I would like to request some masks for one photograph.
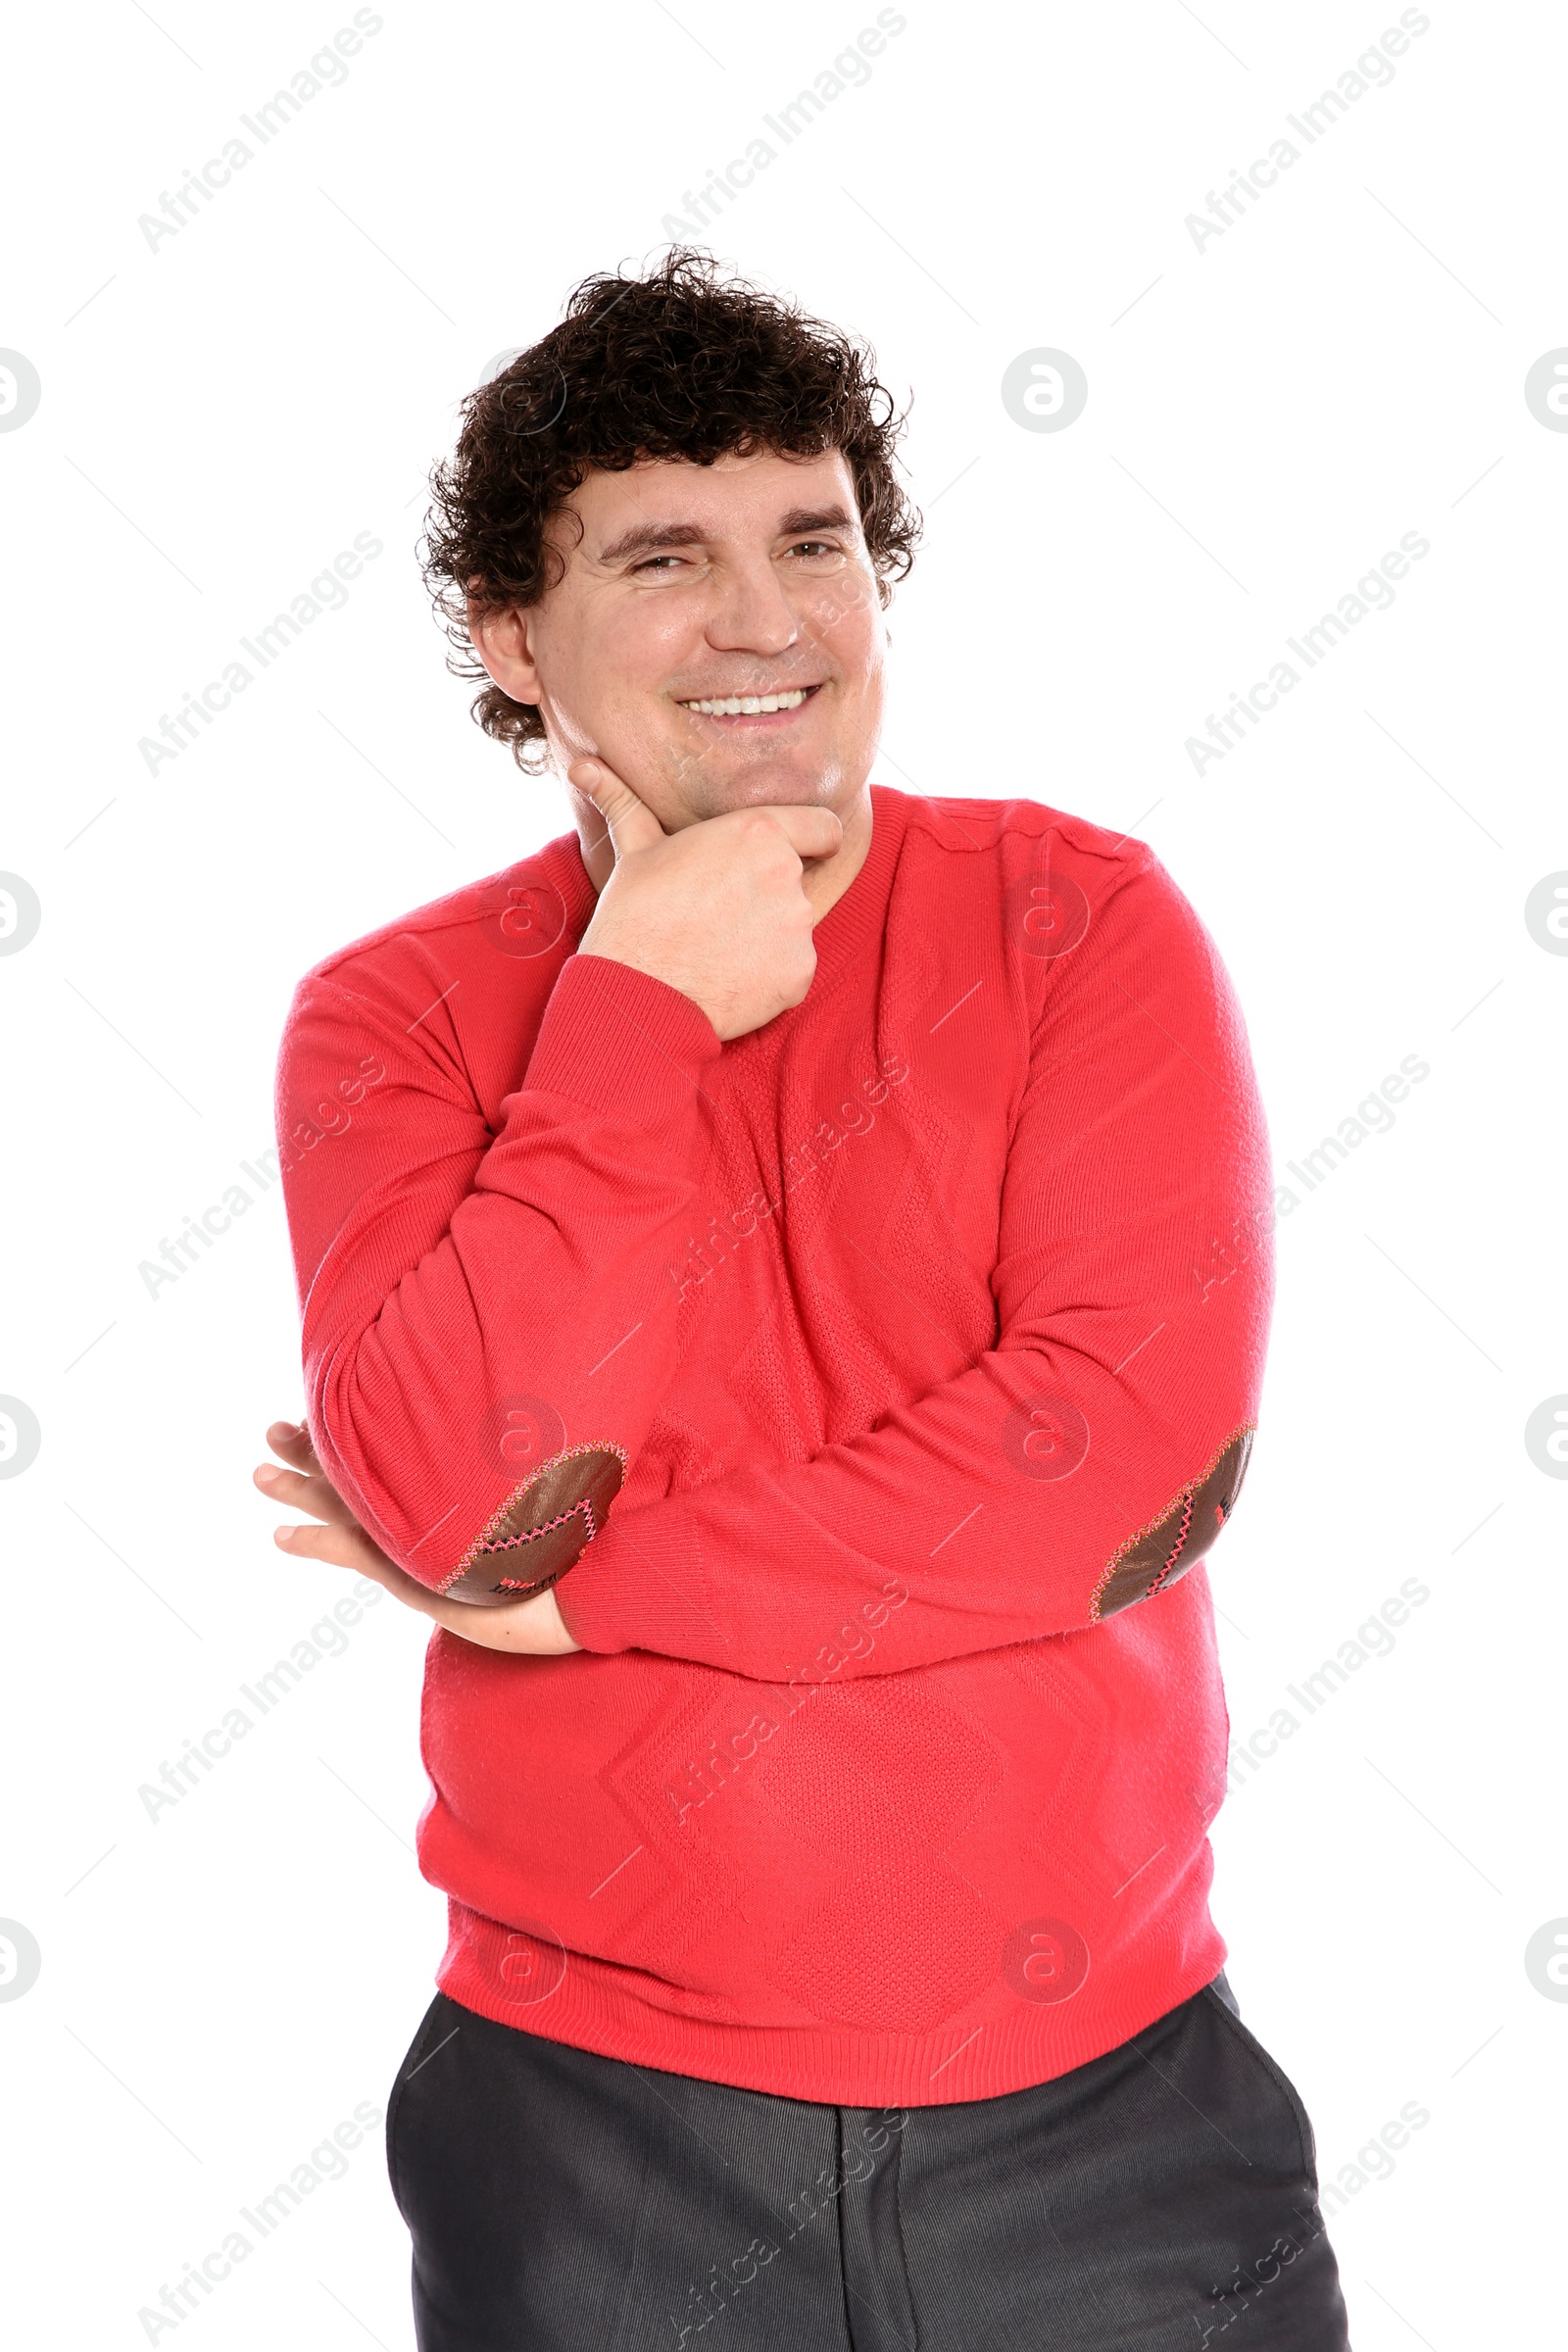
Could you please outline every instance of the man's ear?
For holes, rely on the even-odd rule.
[[[533,654],[530,610],[523,608],[483,609],[470,599],[466,615],[469,638],[487,673],[506,694],[518,703],[537,706],[541,699],[540,677]]]

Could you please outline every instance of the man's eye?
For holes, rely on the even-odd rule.
[[[641,572],[665,565],[677,566],[682,561],[678,556],[662,555],[640,561],[632,567],[634,571]]]
[[[841,552],[836,543],[823,540],[806,540],[795,544],[791,552],[799,554],[803,553],[818,556],[834,556]]]

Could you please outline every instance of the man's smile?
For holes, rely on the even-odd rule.
[[[820,689],[818,683],[808,686],[786,689],[760,695],[753,694],[699,698],[681,701],[679,706],[695,714],[732,726],[739,721],[783,724]]]

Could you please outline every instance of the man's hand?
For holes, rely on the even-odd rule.
[[[625,963],[663,981],[698,1004],[722,1041],[750,1033],[805,999],[815,971],[814,911],[801,884],[806,861],[831,858],[843,844],[843,825],[830,809],[795,805],[770,805],[727,811],[666,835],[651,810],[600,759],[582,759],[570,765],[568,782],[598,807],[610,829],[616,859],[579,950]]]
[[[379,1584],[397,1599],[451,1632],[478,1645],[518,1654],[560,1654],[579,1649],[566,1630],[552,1590],[514,1603],[491,1607],[442,1598],[400,1570],[361,1528],[323,1473],[305,1427],[278,1422],[267,1429],[267,1442],[288,1470],[261,1464],[254,1473],[255,1484],[275,1503],[300,1509],[323,1524],[318,1527],[282,1526],[274,1530],[274,1542],[285,1551],[353,1570]]]

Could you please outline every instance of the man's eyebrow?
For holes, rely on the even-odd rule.
[[[678,547],[700,542],[706,536],[698,525],[686,523],[660,524],[645,522],[634,525],[600,551],[598,561],[603,564],[614,564],[635,553]]]
[[[657,552],[704,542],[711,535],[697,524],[673,522],[662,524],[645,522],[634,525],[600,551],[598,563],[611,565],[634,555]],[[796,537],[818,530],[854,528],[855,519],[841,503],[835,503],[825,507],[790,510],[779,520],[779,536]]]
[[[780,528],[781,535],[793,537],[823,529],[849,529],[855,527],[856,518],[838,502],[822,508],[790,510],[781,519]]]

